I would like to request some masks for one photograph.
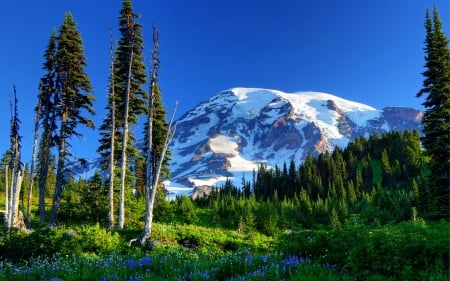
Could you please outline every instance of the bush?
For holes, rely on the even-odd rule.
[[[449,252],[448,247],[450,243],[449,230],[449,224],[445,222],[427,225],[423,223],[406,222],[397,225],[372,228],[360,226],[348,227],[341,230],[321,231],[308,231],[285,233],[280,238],[279,251],[312,259],[324,264],[329,264],[342,273],[350,274],[366,280],[369,276],[378,276],[382,279],[391,278],[401,280],[420,280],[437,270],[446,269],[448,275],[449,261]]]
[[[62,228],[58,229],[56,228],[42,227],[35,229],[29,233],[17,231],[9,233],[5,233],[0,241],[0,259],[16,263],[23,261],[27,261],[32,258],[43,257],[51,257],[58,253],[63,254],[95,254],[112,252],[125,245],[117,233],[113,233],[97,225],[93,226],[84,226],[68,229]]]

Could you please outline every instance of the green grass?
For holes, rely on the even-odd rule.
[[[130,229],[122,231],[109,231],[98,225],[53,229],[44,228],[27,235],[22,233],[8,234],[3,231],[0,241],[0,280],[49,280],[56,277],[66,280],[338,280],[449,280],[449,222],[429,223],[418,221],[378,227],[357,226],[344,228],[340,230],[306,230],[282,233],[277,237],[269,237],[256,232],[244,235],[231,230],[185,225],[155,223],[153,230],[153,247],[127,246],[128,240],[141,234],[139,229]],[[180,242],[190,240],[191,247],[185,248]],[[20,249],[22,260],[15,257]]]

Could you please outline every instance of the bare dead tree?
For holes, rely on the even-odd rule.
[[[152,210],[151,201],[152,192],[153,167],[152,158],[153,136],[153,124],[154,104],[155,94],[158,79],[160,62],[159,57],[159,36],[158,31],[155,25],[153,25],[153,45],[154,47],[152,55],[151,66],[151,72],[150,89],[149,102],[148,121],[147,136],[148,142],[147,140],[146,183],[146,204],[144,224],[143,235],[141,239],[141,244],[145,243],[145,239],[146,241],[150,235],[151,231],[151,226],[152,222],[151,217]]]
[[[109,223],[109,227],[111,230],[114,226],[115,221],[114,220],[114,178],[115,160],[114,162],[115,154],[115,144],[116,120],[115,113],[116,109],[115,100],[115,95],[114,86],[115,88],[114,79],[114,49],[113,44],[112,29],[110,29],[110,53],[111,67],[110,65],[111,79],[110,92],[111,106],[110,110],[111,110],[112,125],[110,146],[110,170],[109,187],[108,194],[109,210],[108,217]]]
[[[4,220],[4,224],[5,226],[9,226],[9,181],[8,177],[9,173],[9,167],[8,163],[5,163],[5,193],[4,191],[5,197],[5,207]]]
[[[28,226],[29,227],[30,227],[31,221],[31,207],[33,187],[33,183],[35,175],[34,170],[35,169],[36,155],[38,141],[39,135],[39,121],[41,117],[41,99],[39,98],[38,103],[36,107],[36,116],[34,120],[34,139],[32,151],[31,165],[30,169],[28,189],[27,207],[27,211],[26,222]],[[42,91],[42,87],[40,85],[39,89],[40,93],[39,97]]]
[[[151,235],[151,231],[153,219],[153,212],[157,190],[160,183],[160,179],[161,169],[163,165],[164,158],[173,136],[176,130],[176,126],[173,126],[173,123],[178,103],[177,101],[174,109],[171,119],[168,125],[168,129],[165,138],[163,149],[157,164],[155,173],[152,178],[151,185],[146,187],[149,191],[147,196],[146,207],[145,223],[142,236],[140,239],[140,244],[144,245],[145,243]]]
[[[20,142],[21,138],[19,134],[20,121],[18,117],[18,113],[16,89],[15,85],[13,86],[14,98],[14,112],[11,118],[11,132],[10,136],[12,156],[12,166],[13,166],[10,198],[9,207],[9,216],[8,227],[10,228],[18,226],[19,209],[18,211],[19,203],[19,198],[20,192],[23,176],[21,169],[20,153],[21,147]]]

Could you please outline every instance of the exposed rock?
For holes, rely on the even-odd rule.
[[[344,146],[356,137],[369,135],[376,132],[380,133],[391,130],[421,129],[422,113],[418,110],[402,107],[389,107],[379,110],[363,104],[350,101],[325,93],[303,92],[288,94],[273,90],[238,88],[222,92],[203,102],[187,113],[177,121],[177,130],[170,148],[172,152],[172,181],[180,184],[189,182],[192,187],[193,182],[202,183],[206,182],[210,185],[219,185],[225,178],[229,178],[239,185],[243,174],[247,174],[247,180],[254,169],[261,163],[282,166],[284,162],[294,159],[298,165],[310,153],[314,155],[332,150],[337,146]],[[211,146],[211,139],[217,141],[218,136],[224,139],[223,148],[214,150]],[[204,194],[204,190],[201,188],[194,192],[196,197]],[[227,151],[225,146],[230,146]],[[211,181],[207,181],[208,176]]]
[[[204,186],[199,186],[195,187],[193,192],[192,197],[193,199],[202,198],[208,196],[212,191],[212,187],[203,185]]]

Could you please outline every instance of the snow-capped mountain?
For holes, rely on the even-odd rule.
[[[316,154],[334,149],[336,146],[343,147],[358,136],[368,136],[373,133],[393,130],[416,129],[421,130],[422,112],[411,108],[399,107],[388,107],[378,110],[370,106],[346,100],[329,94],[317,92],[306,92],[286,93],[274,90],[249,88],[234,88],[215,95],[183,115],[176,123],[176,132],[171,144],[172,158],[171,166],[172,176],[171,182],[167,185],[172,192],[191,191],[193,187],[221,185],[227,178],[239,184],[244,175],[250,181],[254,170],[262,163],[272,166],[281,166],[292,159],[298,164],[310,153]]]

